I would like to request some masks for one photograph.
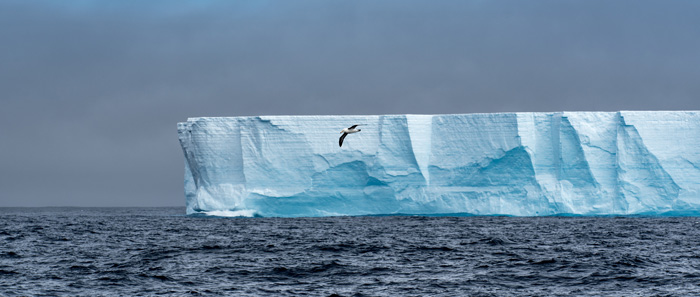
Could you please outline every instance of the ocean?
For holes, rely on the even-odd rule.
[[[184,208],[0,208],[0,296],[376,296],[700,296],[700,217],[523,217],[473,216],[451,217],[383,216],[308,218],[211,218],[186,216]]]

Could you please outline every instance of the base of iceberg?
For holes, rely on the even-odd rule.
[[[533,216],[565,214],[582,215],[687,214],[700,212],[700,111],[621,111],[615,112],[500,113],[486,114],[345,116],[269,116],[214,118],[192,118],[178,125],[179,138],[185,157],[185,194],[188,214],[198,213],[219,216],[252,216],[279,217],[407,214],[457,214]],[[349,135],[339,148],[340,130],[359,123],[362,132]]]

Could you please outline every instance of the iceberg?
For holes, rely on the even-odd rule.
[[[227,213],[246,216],[289,217],[410,214],[421,215],[451,214],[533,216],[569,214],[582,215],[684,214],[700,212],[700,111],[620,111],[616,112],[580,112],[341,116],[271,116],[192,118],[178,124],[179,140],[185,156],[185,195],[188,214],[216,214]],[[340,148],[337,143],[341,130],[357,123],[363,131],[348,136]]]

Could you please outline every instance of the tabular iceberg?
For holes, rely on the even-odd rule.
[[[502,113],[482,114],[347,116],[268,116],[213,118],[192,118],[178,125],[179,138],[185,157],[185,194],[188,214],[198,213],[272,216],[281,217],[393,214],[463,214],[533,216],[563,214],[599,215],[631,214],[695,213],[700,210],[700,111],[623,111],[615,112]],[[359,123],[363,131],[347,136],[342,148],[338,146],[339,130]]]

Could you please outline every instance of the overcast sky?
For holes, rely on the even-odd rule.
[[[519,1],[379,1],[375,0],[331,1],[123,1],[100,0],[62,1],[0,0],[0,206],[183,206],[183,156],[177,139],[176,124],[190,117],[254,115],[452,113],[535,111],[700,110],[700,1],[592,1]]]

